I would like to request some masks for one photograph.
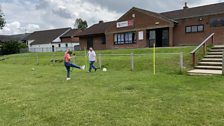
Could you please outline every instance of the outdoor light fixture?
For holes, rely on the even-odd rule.
[[[161,23],[159,22],[155,22],[155,25],[159,25]]]
[[[135,18],[135,14],[132,14],[132,17]]]

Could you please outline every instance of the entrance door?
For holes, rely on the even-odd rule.
[[[149,47],[153,47],[153,45],[156,41],[156,31],[155,30],[151,30],[150,32],[149,30]]]
[[[161,29],[157,29],[151,30],[149,32],[149,47],[153,47],[153,43],[157,44],[156,45],[156,47],[165,47],[169,46],[169,32],[168,28],[163,29],[165,28]]]
[[[91,47],[93,47],[93,38],[91,37],[90,36],[87,40],[87,50]]]
[[[162,29],[162,47],[168,47],[169,45],[169,30],[168,29],[164,29],[163,31]]]
[[[52,52],[54,52],[55,51],[54,46],[53,44],[52,46]]]

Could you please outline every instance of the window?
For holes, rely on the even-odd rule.
[[[186,26],[185,31],[187,33],[192,33],[203,32],[204,30],[204,25],[195,25],[191,26]]]
[[[118,40],[116,39],[118,38],[116,33],[115,35],[114,33],[114,41],[116,44]]]
[[[106,39],[104,35],[101,39],[101,43],[104,44],[106,44]]]
[[[61,46],[61,44],[58,44],[59,49]]]
[[[192,32],[197,32],[197,26],[192,26]]]
[[[189,33],[192,31],[191,27],[186,27],[186,32]]]
[[[66,43],[65,45],[67,49],[68,45],[68,44]]]
[[[114,44],[118,45],[123,44],[133,44],[134,43],[136,39],[135,34],[134,32],[127,32],[125,33],[120,33],[114,34]]]
[[[218,19],[211,19],[210,22],[210,27],[220,27],[224,26],[224,18],[220,19],[222,18]]]
[[[204,29],[203,25],[199,25],[198,28],[198,32],[203,32],[204,30]]]
[[[222,18],[221,21],[221,26],[224,26],[224,18]]]

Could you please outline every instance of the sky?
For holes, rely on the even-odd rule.
[[[224,0],[0,0],[0,7],[3,13],[4,13],[4,17],[6,21],[6,26],[0,31],[0,35],[6,35],[15,34],[28,33],[39,30],[51,29],[67,27],[73,27],[76,18],[81,18],[87,21],[89,26],[99,22],[101,20],[105,21],[109,21],[116,20],[133,7],[136,7],[156,12],[162,12],[175,10],[183,8],[185,2],[187,2],[189,7],[193,7],[210,4],[221,2],[224,2]]]

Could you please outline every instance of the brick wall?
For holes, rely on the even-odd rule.
[[[93,36],[93,48],[96,50],[105,50],[106,48],[106,44],[103,44],[102,41],[102,37],[104,37],[104,35],[100,35],[96,36]],[[85,37],[80,37],[80,44],[81,50],[85,50],[83,49],[87,48],[87,39],[89,38]]]
[[[68,42],[77,42],[75,43],[79,42],[79,37],[64,37],[60,39],[62,40],[61,41],[65,43]]]
[[[201,17],[184,19],[183,20],[179,20],[178,23],[174,29],[174,44],[175,46],[184,45],[197,45],[199,44],[205,39],[212,33],[214,32],[215,34],[214,40],[214,44],[224,44],[224,27],[210,27],[210,23],[209,23],[211,19],[216,18],[224,18],[224,14],[220,14],[222,15],[217,15]],[[187,33],[185,32],[185,28],[186,26],[195,25],[200,25],[198,24],[203,24],[204,26],[204,32],[194,33]],[[199,19],[201,18],[202,20]]]
[[[147,14],[143,12],[132,9],[124,15],[118,20],[118,22],[123,21],[134,20],[134,25],[129,27],[122,28],[118,28],[116,27],[116,23],[107,30],[106,34],[106,38],[107,42],[106,47],[107,49],[122,48],[142,48],[149,47],[148,40],[147,30],[152,29],[167,27],[172,26],[173,24],[160,17],[155,17],[157,16],[152,13],[153,14]],[[137,40],[135,44],[114,45],[114,33],[118,33],[127,32],[130,31],[134,31],[136,35],[136,38]],[[142,40],[138,40],[138,33],[139,31],[143,31],[144,33],[144,39]],[[159,22],[158,26],[154,23]],[[134,13],[135,17],[133,19],[133,15]]]

